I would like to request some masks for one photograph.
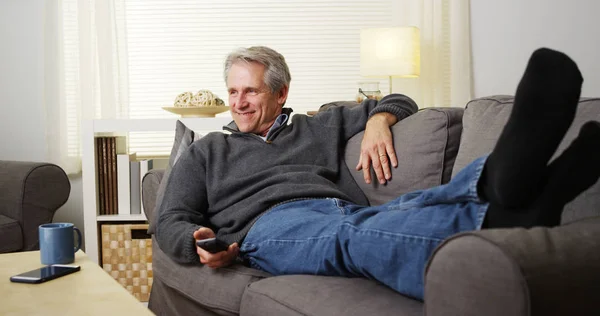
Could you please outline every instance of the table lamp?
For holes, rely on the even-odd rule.
[[[389,81],[389,91],[392,92],[392,78],[403,78],[410,77],[414,78],[420,76],[420,33],[418,27],[392,27],[388,28],[371,28],[361,30],[360,43],[361,43],[360,54],[360,70],[361,76],[368,77],[388,77]]]

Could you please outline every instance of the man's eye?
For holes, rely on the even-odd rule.
[[[255,95],[259,92],[257,91],[259,90],[251,89],[249,91],[248,89],[248,94]]]
[[[235,91],[229,91],[229,95],[232,96],[233,96],[238,93]]]

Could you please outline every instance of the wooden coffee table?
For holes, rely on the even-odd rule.
[[[93,262],[81,251],[76,253],[74,265],[81,265],[81,271],[40,284],[31,284],[13,283],[8,280],[11,276],[42,267],[39,251],[0,254],[0,311],[0,315],[150,315],[154,314],[149,310],[99,266]]]

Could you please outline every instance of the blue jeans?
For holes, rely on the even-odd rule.
[[[333,198],[301,200],[285,203],[272,209],[259,218],[247,235],[241,246],[241,256],[253,267],[275,275],[300,274],[352,277],[363,277],[376,280],[403,294],[419,299],[423,299],[424,283],[424,269],[427,261],[434,250],[444,239],[459,232],[480,229],[489,205],[477,196],[477,185],[486,157],[482,157],[474,161],[453,178],[448,184],[403,195],[393,201],[377,206],[361,206],[342,200]]]

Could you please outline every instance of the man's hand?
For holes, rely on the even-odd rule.
[[[227,251],[223,251],[216,253],[210,253],[201,248],[196,246],[199,257],[201,262],[211,268],[219,268],[227,266],[233,263],[239,252],[239,247],[237,243],[232,243],[229,247]],[[216,237],[215,236],[214,232],[210,229],[206,227],[202,227],[194,232],[193,236],[196,241],[199,240]]]
[[[378,180],[381,184],[385,184],[387,180],[391,180],[391,175],[390,162],[393,167],[397,167],[398,164],[393,143],[390,127],[397,122],[397,118],[393,114],[387,113],[377,113],[370,118],[366,125],[365,131],[361,145],[361,151],[359,161],[355,170],[363,170],[364,179],[366,183],[371,183],[371,177],[370,166],[372,165]]]

